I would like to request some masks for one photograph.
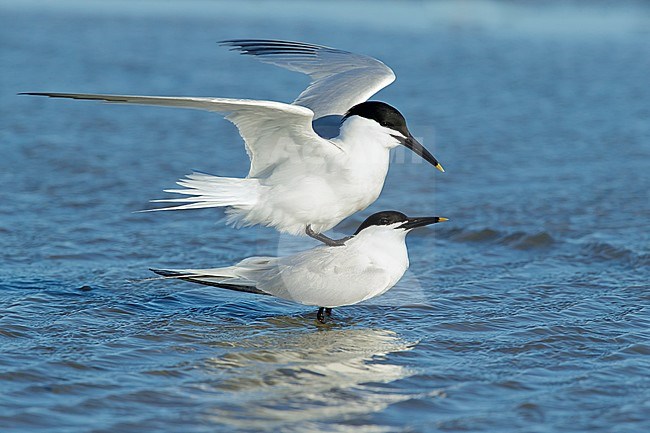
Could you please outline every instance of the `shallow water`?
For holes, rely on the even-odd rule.
[[[602,2],[579,6],[483,2],[381,3],[370,17],[368,2],[316,4],[296,8],[297,3],[153,2],[4,2],[0,2],[0,140],[4,150],[0,165],[4,197],[0,204],[0,423],[3,431],[94,432],[339,431],[641,432],[650,430],[648,311],[650,184],[650,9],[641,3]],[[289,101],[307,84],[303,77],[229,53],[214,42],[237,37],[285,38],[326,44],[379,57],[395,70],[399,80],[376,96],[397,106],[409,120],[409,127],[448,169],[444,175],[403,153],[396,153],[384,192],[375,204],[336,227],[344,235],[375,210],[397,209],[409,214],[447,216],[452,221],[409,235],[411,268],[397,287],[371,302],[335,310],[331,324],[316,326],[314,309],[277,300],[232,293],[182,282],[143,281],[150,267],[220,266],[254,254],[286,254],[315,244],[260,228],[234,230],[224,226],[220,211],[135,214],[191,169],[239,177],[247,172],[247,159],[234,126],[209,113],[13,96],[19,91],[56,91],[245,97]]]

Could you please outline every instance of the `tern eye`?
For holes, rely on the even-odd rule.
[[[380,219],[380,224],[385,225],[387,225],[391,222],[388,220],[389,219],[384,217]]]

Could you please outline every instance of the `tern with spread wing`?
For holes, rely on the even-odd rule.
[[[229,223],[239,227],[258,224],[273,227],[282,232],[298,235],[307,234],[332,246],[343,244],[343,240],[334,241],[322,234],[350,215],[364,209],[376,200],[382,190],[388,169],[390,149],[402,145],[410,149],[440,170],[444,171],[434,156],[413,137],[401,112],[386,103],[366,100],[396,79],[393,71],[381,62],[373,58],[323,46],[296,42],[267,40],[230,40],[222,43],[265,62],[309,75],[313,81],[292,104],[269,101],[202,97],[173,97],[34,92],[24,93],[31,95],[207,110],[227,115],[226,119],[235,124],[244,140],[251,163],[247,178],[230,178],[195,172],[177,182],[183,188],[167,190],[184,196],[153,201],[171,203],[175,205],[152,210],[175,210],[217,207],[225,207]]]
[[[245,259],[233,266],[213,269],[151,270],[162,276],[238,291],[273,296],[303,304],[319,307],[317,319],[324,323],[324,314],[329,315],[334,307],[356,304],[384,293],[397,283],[409,267],[409,262],[405,239],[411,229],[448,220],[440,217],[408,217],[402,213],[394,211],[383,211],[370,216],[360,225],[355,234],[347,239],[342,246],[333,247],[322,245],[287,257],[253,257]]]

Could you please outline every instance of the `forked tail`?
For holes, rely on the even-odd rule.
[[[167,210],[179,210],[229,206],[237,209],[248,210],[258,201],[260,183],[256,179],[220,177],[200,172],[193,172],[176,183],[185,189],[169,189],[164,192],[186,195],[188,197],[151,200],[157,203],[180,203],[173,206],[145,210],[144,212]]]

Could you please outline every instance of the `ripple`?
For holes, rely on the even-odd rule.
[[[512,232],[496,230],[491,228],[475,229],[461,229],[457,228],[452,230],[444,235],[454,240],[462,242],[491,243],[507,246],[517,249],[524,250],[530,250],[547,248],[553,245],[556,241],[550,233],[546,232],[529,233],[521,231]]]
[[[645,254],[637,252],[629,248],[613,245],[606,242],[593,241],[580,244],[581,248],[580,253],[584,259],[603,261],[623,262],[635,267],[641,267],[650,265],[650,254]]]
[[[512,232],[490,228],[472,229],[454,228],[440,235],[454,241],[484,244],[500,245],[519,250],[541,250],[568,244],[572,253],[584,260],[589,260],[621,262],[634,267],[641,267],[650,265],[650,255],[646,252],[648,247],[638,243],[634,246],[628,246],[616,245],[610,242],[594,239],[590,237],[578,239],[558,239],[548,232],[544,231],[533,233],[522,231]]]

